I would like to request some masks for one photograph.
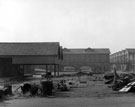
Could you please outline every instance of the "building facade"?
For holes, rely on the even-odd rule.
[[[135,49],[132,49],[128,48],[124,50],[122,50],[120,51],[110,55],[110,61],[111,65],[114,65],[115,64],[118,70],[126,71],[135,72]]]
[[[110,51],[109,49],[95,49],[91,48],[81,49],[70,49],[64,48],[63,51],[63,59],[62,64],[61,71],[66,72],[80,72],[78,71],[87,72],[104,72],[108,71],[110,67],[110,63],[109,59]]]

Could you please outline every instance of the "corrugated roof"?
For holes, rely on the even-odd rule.
[[[0,43],[0,55],[56,55],[58,54],[59,42],[33,42],[29,43],[31,42],[27,42],[25,43]]]
[[[64,48],[63,51],[64,54],[92,54],[101,53],[99,54],[105,53],[110,54],[110,50],[107,48],[93,48],[79,49],[70,49]]]

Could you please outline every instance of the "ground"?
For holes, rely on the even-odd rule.
[[[55,96],[47,97],[27,97],[13,98],[3,101],[1,101],[0,106],[1,107],[134,107],[135,105],[135,94],[133,93],[121,93],[113,91],[104,84],[104,81],[88,81],[88,83],[86,87],[77,88],[73,88],[69,91],[63,92],[58,92],[53,95]]]

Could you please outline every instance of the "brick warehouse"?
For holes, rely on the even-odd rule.
[[[35,67],[41,68],[46,70],[46,72],[51,71],[51,72],[53,71],[55,75],[59,73],[59,66],[61,62],[62,58],[62,48],[58,42],[43,42],[38,43],[0,43],[0,76],[10,76],[19,75],[23,75],[26,73],[32,73]]]
[[[99,49],[90,48],[82,49],[70,49],[64,48],[63,51],[63,59],[61,69],[61,71],[66,72],[75,72],[73,71],[77,72],[81,71],[86,72],[84,71],[89,72],[93,71],[96,72],[104,72],[109,70],[110,68],[110,61],[109,59],[110,51],[107,47],[107,49],[101,49],[103,48]]]
[[[59,76],[59,72],[76,72],[80,71],[85,72],[92,72],[90,71],[99,72],[104,72],[109,70],[110,68],[110,61],[109,59],[110,51],[107,47],[107,49],[96,49],[92,48],[80,49],[68,49],[66,48],[62,49],[62,48],[59,43],[60,42],[38,42],[34,43],[0,43],[0,76],[11,76],[29,74],[33,74],[35,71],[40,72],[40,71],[45,73],[49,71],[53,72],[53,75],[57,76],[58,74]]]

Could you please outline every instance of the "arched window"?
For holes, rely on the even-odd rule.
[[[81,66],[80,69],[82,72],[92,72],[92,71],[91,67],[87,66]]]
[[[69,71],[67,72],[72,71],[70,72],[75,71],[75,67],[71,66],[64,66],[64,71]]]

